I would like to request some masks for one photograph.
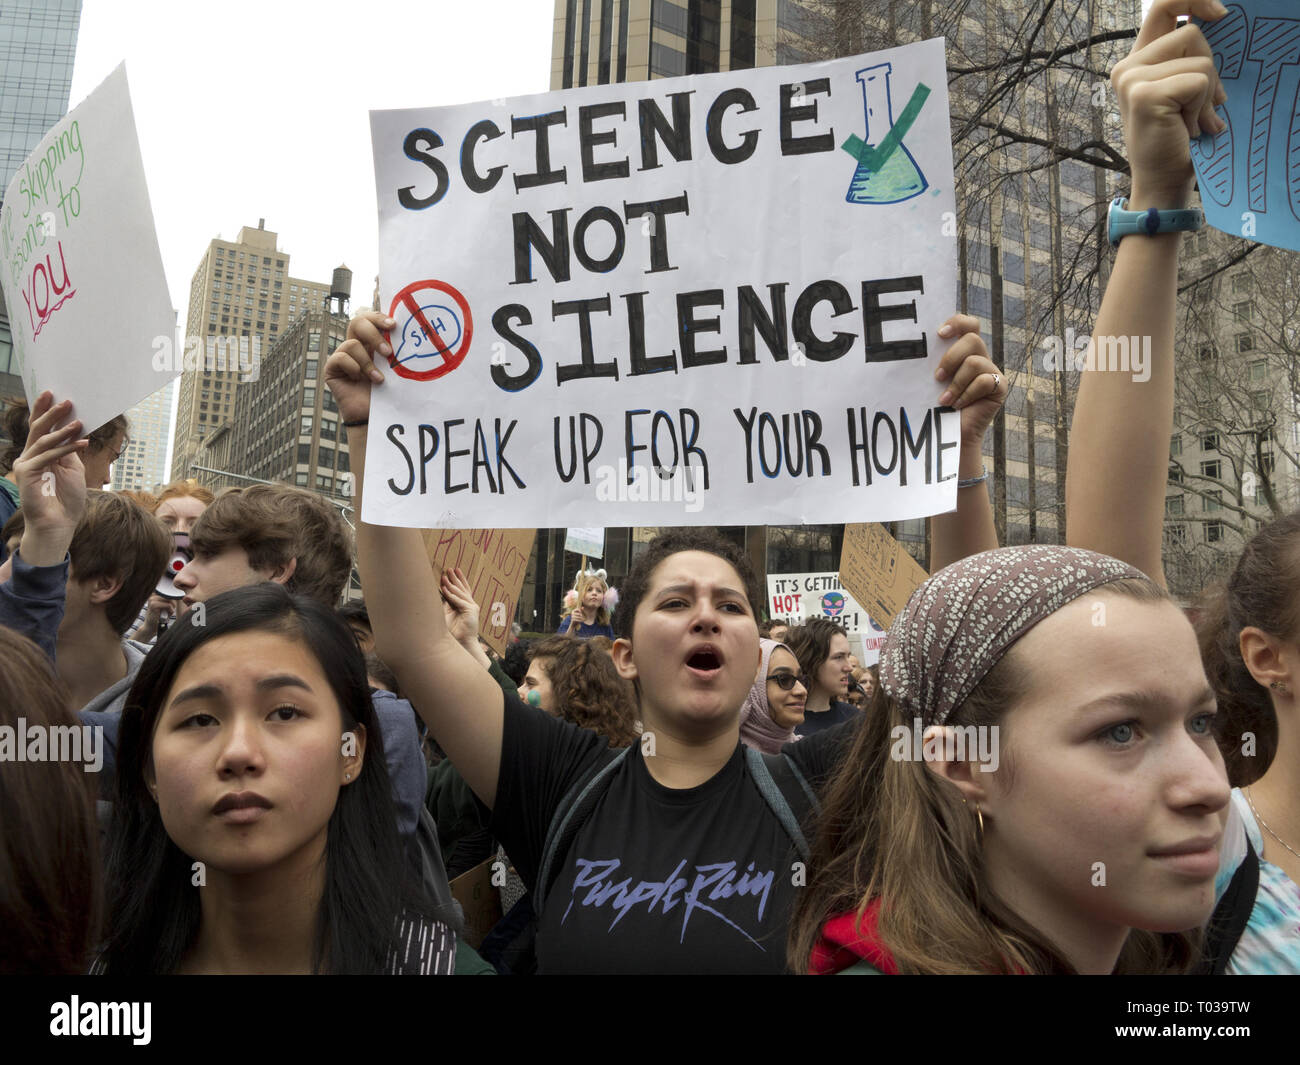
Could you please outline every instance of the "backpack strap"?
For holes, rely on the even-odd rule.
[[[768,806],[779,820],[803,861],[808,862],[810,855],[810,848],[801,824],[809,819],[809,814],[819,811],[817,798],[798,769],[784,754],[766,755],[755,748],[745,746],[745,755],[751,776]]]
[[[1201,971],[1210,975],[1224,975],[1231,957],[1248,923],[1255,904],[1259,882],[1259,859],[1247,835],[1245,857],[1238,867],[1206,926],[1204,949],[1205,958]]]
[[[609,785],[616,769],[624,762],[632,747],[625,747],[618,751],[603,765],[575,784],[561,800],[548,828],[537,878],[531,893],[533,911],[540,917],[551,882],[559,872],[558,859],[563,859],[581,826]]]

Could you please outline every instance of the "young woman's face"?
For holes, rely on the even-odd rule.
[[[807,692],[805,686],[797,680],[789,691],[783,691],[775,679],[784,674],[798,678],[800,672],[797,660],[791,652],[784,648],[777,648],[773,651],[768,667],[766,692],[771,715],[777,725],[785,729],[792,729],[803,723]]]
[[[549,675],[550,659],[534,658],[529,664],[524,680],[518,689],[519,698],[527,703],[529,693],[535,691],[540,701],[535,705],[549,713],[554,713],[554,697]]]
[[[852,670],[849,642],[845,636],[837,633],[831,637],[828,657],[818,671],[814,683],[833,698],[844,698],[847,692]]]
[[[151,784],[167,833],[181,850],[212,869],[235,875],[264,871],[298,855],[323,854],[327,826],[348,772],[355,783],[364,753],[364,733],[354,728],[355,744],[344,742],[340,706],[317,659],[303,643],[266,631],[250,631],[212,639],[192,653],[177,673],[156,724],[152,740]]]
[[[1010,743],[997,771],[987,775],[988,799],[982,803],[986,827],[985,854],[991,882],[1004,901],[1036,926],[1082,942],[1106,929],[1139,928],[1167,932],[1188,930],[1202,923],[1212,910],[1223,812],[1230,796],[1224,765],[1212,733],[1215,700],[1205,677],[1191,625],[1173,604],[1139,602],[1102,593],[1082,597],[1045,619],[1017,643],[1017,659],[1030,675],[1027,690],[1002,721],[1000,738]]]
[[[207,507],[202,500],[192,496],[174,496],[160,503],[154,515],[172,532],[190,532],[193,528],[194,524]]]
[[[639,678],[643,711],[648,729],[653,721],[662,728],[672,720],[687,732],[715,733],[739,722],[739,711],[754,681],[760,658],[756,623],[739,574],[726,560],[705,551],[682,551],[665,558],[652,572],[645,595],[635,611],[630,654],[622,640],[615,643],[614,661],[624,678]]]

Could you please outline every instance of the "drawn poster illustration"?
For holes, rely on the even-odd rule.
[[[1216,135],[1205,134],[1191,145],[1207,222],[1226,233],[1289,249],[1300,250],[1300,6],[1292,0],[1240,0],[1226,4],[1229,14],[1215,22],[1200,22],[1229,99],[1215,111],[1227,124],[1227,129]]]
[[[884,641],[885,629],[870,617],[869,613],[843,584],[837,572],[791,573],[767,576],[768,600],[766,606],[771,617],[788,621],[796,625],[813,618],[823,618],[834,622],[845,629],[852,649],[863,665],[872,665],[878,660],[880,648]]]
[[[957,309],[956,215],[943,42],[936,40],[830,62],[579,88],[510,100],[371,113],[380,232],[380,306],[392,316],[390,371],[373,395],[364,520],[424,528],[647,526],[822,523],[917,517],[954,509],[960,417],[939,405],[933,370],[949,344],[936,331]]]

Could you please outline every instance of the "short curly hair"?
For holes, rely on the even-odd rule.
[[[636,742],[638,734],[635,727],[636,703],[631,685],[618,674],[608,654],[586,641],[560,636],[539,641],[529,649],[530,661],[542,660],[552,687],[555,716],[600,734],[608,740],[611,747],[627,747]]]
[[[619,636],[630,638],[637,608],[648,592],[651,577],[659,564],[672,555],[688,551],[699,551],[715,555],[731,565],[741,580],[746,597],[755,618],[761,617],[762,596],[758,580],[748,556],[735,544],[708,530],[693,528],[678,528],[656,537],[635,561],[620,591],[620,598],[613,617],[613,628]]]

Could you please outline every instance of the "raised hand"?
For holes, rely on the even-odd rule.
[[[462,646],[476,645],[479,632],[480,610],[462,571],[457,568],[443,570],[440,587],[444,600],[444,615],[448,630]]]
[[[73,405],[67,400],[55,404],[51,393],[47,391],[39,396],[32,407],[26,446],[14,465],[10,476],[18,487],[25,525],[20,555],[31,565],[53,565],[62,561],[85,509],[87,488],[80,453],[90,446],[87,439],[78,439],[84,427],[78,419],[63,425]]]
[[[371,387],[385,379],[375,362],[375,357],[391,355],[392,350],[382,332],[394,326],[393,320],[380,312],[366,311],[349,321],[347,340],[326,360],[323,381],[333,394],[343,420],[350,422],[365,422],[369,417]]]
[[[1193,23],[1177,24],[1178,15],[1193,15],[1215,22],[1228,12],[1218,0],[1154,0],[1130,55],[1116,65],[1110,79],[1119,100],[1133,180],[1133,202],[1144,209],[1146,200],[1158,200],[1157,208],[1178,208],[1187,198],[1195,175],[1190,155],[1190,138],[1221,132],[1225,125],[1213,109],[1228,99],[1215,67],[1212,52],[1200,28]]]
[[[936,379],[949,385],[938,402],[961,412],[961,434],[964,442],[977,443],[981,440],[1002,406],[1009,391],[1008,381],[991,359],[979,331],[981,322],[975,317],[961,314],[952,316],[940,329],[939,333],[943,338],[958,337],[942,358],[935,374]]]

